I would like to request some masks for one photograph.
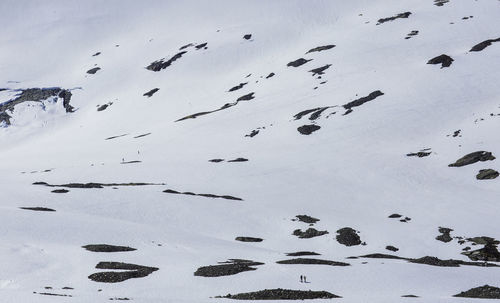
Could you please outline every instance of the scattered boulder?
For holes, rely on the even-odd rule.
[[[89,244],[81,247],[85,249],[92,252],[122,252],[135,251],[136,249],[131,247],[125,246],[120,246],[104,244]]]
[[[97,111],[103,111],[107,109],[107,108],[113,104],[114,103],[110,102],[109,103],[101,105],[97,107]]]
[[[492,154],[491,152],[483,151],[478,151],[466,155],[459,159],[454,163],[447,165],[450,167],[460,167],[472,164],[477,162],[482,161],[482,162],[496,159]]]
[[[245,34],[243,37],[243,39],[248,40],[250,40],[252,36],[251,34]]]
[[[486,285],[478,287],[474,288],[473,288],[467,291],[462,292],[458,294],[454,295],[454,297],[476,298],[489,299],[500,299],[500,288],[487,285]]]
[[[323,46],[319,46],[311,49],[307,52],[306,53],[306,54],[314,52],[318,52],[326,50],[328,50],[335,47],[335,45],[327,45]]]
[[[156,72],[158,72],[168,67],[175,61],[181,58],[188,51],[181,51],[169,59],[165,61],[165,59],[161,59],[153,62],[145,68],[147,69]]]
[[[204,43],[202,43],[195,46],[195,47],[197,50],[202,49],[202,48],[207,49],[207,45],[208,43],[206,42]]]
[[[437,64],[441,64],[441,68],[447,67],[451,66],[451,65],[454,60],[449,56],[445,54],[443,54],[429,60],[427,63],[427,64],[431,64],[435,65]]]
[[[210,277],[214,277],[234,275],[243,272],[256,270],[255,266],[263,265],[264,263],[247,260],[235,259],[231,259],[226,262],[220,262],[220,265],[205,266],[198,268],[194,273],[195,276]]]
[[[266,76],[266,80],[267,79],[272,77],[276,74],[272,72]]]
[[[473,52],[478,52],[483,50],[487,47],[491,45],[492,43],[496,42],[500,42],[500,38],[496,38],[498,39],[489,39],[482,42],[472,47],[470,51]]]
[[[337,234],[336,239],[339,243],[344,245],[347,246],[352,246],[359,245],[362,243],[358,234],[359,232],[349,227],[346,227],[341,229],[337,230]]]
[[[42,207],[20,207],[20,209],[27,210],[38,211],[55,212],[56,210],[50,208]]]
[[[262,238],[250,237],[246,237],[240,236],[235,238],[236,241],[247,242],[262,242],[263,240]]]
[[[245,162],[249,161],[248,159],[239,157],[240,158],[238,158],[231,160],[226,161],[228,162]]]
[[[323,75],[325,70],[329,68],[331,65],[332,64],[327,64],[321,67],[316,68],[309,71],[310,72],[312,73],[312,76],[321,75]]]
[[[467,251],[461,253],[466,256],[470,259],[474,261],[485,261],[500,262],[500,253],[497,248],[499,242],[491,238],[487,237],[482,237],[482,239],[486,239],[486,242],[481,242],[485,246],[482,248],[477,250],[471,251]]]
[[[367,102],[371,101],[380,96],[384,95],[384,93],[379,90],[378,90],[369,94],[369,95],[355,100],[343,105],[343,106],[346,110],[350,110],[354,107],[357,107],[362,105]]]
[[[298,220],[302,222],[310,224],[314,224],[319,221],[321,220],[307,215],[297,215],[296,218],[298,219],[291,219],[294,220]]]
[[[450,235],[451,231],[453,231],[453,229],[441,227],[439,227],[439,232],[442,234],[438,236],[435,239],[442,242],[447,243],[452,241],[452,237]]]
[[[119,262],[101,262],[96,265],[97,270],[98,269],[121,270],[125,271],[120,271],[100,272],[92,274],[87,277],[91,280],[96,282],[111,283],[116,283],[124,281],[133,278],[138,278],[145,277],[154,272],[158,270],[159,268]]]
[[[480,170],[478,174],[476,175],[476,179],[481,180],[490,179],[494,179],[498,177],[499,176],[499,172],[495,170],[491,169],[482,169],[484,170]]]
[[[50,192],[55,193],[67,193],[70,191],[66,189],[55,189],[57,190],[53,190]]]
[[[443,6],[444,4],[449,2],[449,0],[434,0],[434,5],[439,6]]]
[[[246,137],[253,137],[257,135],[260,131],[258,130],[253,130],[250,132],[251,133],[244,136]]]
[[[418,35],[419,31],[417,30],[413,30],[409,33],[408,33],[406,37],[405,38],[405,39],[409,39],[413,37],[414,36]]]
[[[249,83],[247,82],[243,83],[240,83],[240,84],[233,87],[229,89],[229,92],[235,91],[240,89],[244,87],[244,86]]]
[[[294,300],[317,299],[323,299],[340,298],[340,296],[335,295],[331,293],[324,291],[314,291],[292,290],[277,288],[279,289],[267,289],[259,291],[254,292],[242,293],[233,295],[229,294],[225,296],[219,296],[215,298],[224,298],[240,300]]]
[[[312,60],[312,59],[307,60],[303,58],[300,58],[294,61],[289,62],[287,65],[287,66],[292,67],[298,67]]]
[[[178,194],[194,196],[200,196],[210,198],[218,198],[230,200],[234,200],[243,201],[243,199],[236,197],[228,195],[224,195],[206,194],[198,194],[191,192],[180,192],[175,190],[169,189],[165,190],[163,192],[171,194]]]
[[[395,214],[391,214],[388,218],[401,218],[402,216],[402,215],[394,213]]]
[[[286,253],[287,256],[306,256],[317,255],[321,255],[315,252],[304,251],[300,251],[298,252],[290,253]]]
[[[96,74],[97,72],[98,71],[102,69],[100,67],[96,67],[91,69],[90,69],[85,73],[90,74]]]
[[[159,88],[154,88],[149,91],[143,94],[143,96],[152,97],[154,93],[155,94],[158,90],[159,92]]]
[[[254,96],[254,92],[252,92],[248,94],[242,96],[237,99],[237,102],[243,101],[247,101],[251,100],[255,98]]]
[[[418,157],[420,158],[429,156],[431,153],[432,152],[421,151],[414,153],[410,153],[406,154],[406,156],[410,157],[414,156],[412,157]]]
[[[390,246],[386,246],[385,249],[390,251],[397,252],[399,249],[393,246],[389,245]]]
[[[379,19],[377,25],[379,25],[386,22],[391,21],[393,21],[400,18],[407,18],[413,13],[409,12],[403,12],[405,13],[400,13],[396,15],[391,17],[383,18]]]
[[[302,134],[303,135],[309,135],[314,132],[320,129],[321,128],[320,126],[311,124],[312,125],[304,125],[297,128],[298,132]]]
[[[339,262],[327,260],[308,258],[296,258],[294,259],[293,259],[278,261],[275,263],[282,264],[294,264],[315,265],[321,265],[340,266],[349,266],[350,264],[342,262]]]
[[[300,229],[296,229],[292,234],[302,239],[307,239],[324,235],[330,233],[326,230],[322,231],[319,231],[313,228],[308,228],[307,230],[303,231]]]

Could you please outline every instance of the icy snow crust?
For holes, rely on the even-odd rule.
[[[474,251],[485,246],[455,238],[447,243],[436,240],[440,227],[452,228],[451,237],[500,237],[500,179],[478,180],[474,177],[482,169],[500,170],[499,158],[460,167],[447,167],[463,156],[478,150],[500,155],[500,42],[493,42],[478,53],[469,50],[480,42],[500,38],[500,1],[452,0],[438,7],[432,0],[336,1],[10,1],[0,1],[0,90],[0,104],[13,98],[17,89],[59,87],[71,90],[74,113],[65,113],[61,100],[18,104],[12,113],[12,125],[0,129],[0,223],[0,302],[102,302],[125,297],[137,302],[222,302],[212,297],[277,288],[324,291],[343,297],[330,300],[341,302],[403,302],[403,295],[419,295],[419,302],[472,302],[452,295],[486,284],[499,287],[500,267],[439,267],[393,259],[345,259],[380,252],[408,258],[432,257],[470,261],[462,252],[467,245]],[[116,283],[98,283],[87,278],[94,273],[114,270],[94,268],[102,261],[122,262],[159,269],[143,276]],[[196,269],[232,259],[266,263],[234,275],[212,277],[194,276]],[[302,256],[351,264],[347,266],[275,263],[290,258],[284,254],[302,251],[316,252],[322,256]],[[336,230],[350,226],[365,245],[346,246],[338,243]],[[131,247],[136,251],[94,252],[81,248],[91,243]],[[33,182],[61,185],[76,183],[122,184],[95,188],[47,187]],[[157,60],[167,61],[182,51],[187,52],[159,72],[145,68]],[[297,229],[304,231],[311,227],[329,234],[302,239],[291,234]],[[455,61],[447,68],[426,63],[444,53]],[[342,107],[377,90],[384,94],[355,107]],[[294,118],[301,111],[325,107],[316,117]],[[321,220],[312,225],[296,220],[295,215],[308,215]],[[307,136],[296,131],[303,125],[321,126]],[[376,25],[378,20],[407,12],[412,14]],[[261,242],[236,242],[235,237],[264,238]],[[429,148],[431,153],[423,158],[405,156]],[[286,64],[300,58],[311,60],[295,68]],[[55,211],[31,211],[19,207],[47,207]],[[140,181],[165,185],[126,186]],[[183,117],[209,111],[214,112],[175,122]],[[320,75],[308,71],[329,65]],[[330,45],[335,47],[306,53],[313,48]],[[156,87],[160,89],[150,97],[142,96]],[[239,197],[243,200],[218,198],[211,195]],[[299,275],[306,275],[309,283],[300,283]],[[384,248],[389,245],[400,249],[395,253]],[[72,295],[66,298],[39,293]],[[98,107],[112,102],[105,110],[97,111]],[[413,31],[419,32],[410,39],[404,38]],[[228,91],[241,83],[247,83],[237,90]],[[86,71],[99,66],[95,75]],[[402,218],[387,218],[397,212]],[[58,188],[70,192],[53,193]]]

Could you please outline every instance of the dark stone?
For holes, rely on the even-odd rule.
[[[40,211],[55,212],[55,210],[50,208],[42,207],[20,207],[20,209],[36,211]]]
[[[300,251],[298,252],[290,253],[286,253],[287,256],[306,256],[317,255],[321,255],[315,252],[304,251]]]
[[[417,30],[412,30],[411,32],[407,34],[407,38],[406,36],[405,39],[409,39],[413,37],[414,36],[418,35],[419,31]]]
[[[409,260],[406,258],[393,255],[376,253],[375,254],[371,254],[360,256],[362,258],[366,258],[383,259],[392,259]]]
[[[449,2],[449,0],[434,0],[434,4],[437,6],[443,6],[444,4]]]
[[[308,258],[296,258],[294,259],[293,259],[278,261],[275,263],[282,264],[294,264],[315,265],[321,265],[340,266],[349,266],[350,264],[342,262],[339,262],[327,260]]]
[[[288,63],[287,66],[292,67],[298,67],[312,60],[312,59],[307,60],[303,58],[300,58],[296,60]]]
[[[205,48],[205,50],[208,43],[206,42],[195,46],[196,49],[198,50],[202,48]]]
[[[165,59],[158,60],[153,62],[145,68],[147,69],[156,72],[160,71],[168,67],[175,61],[181,58],[188,51],[181,51],[173,56],[173,57],[165,61]]]
[[[304,125],[297,128],[298,132],[304,135],[309,135],[314,132],[320,129],[321,127],[317,125]]]
[[[218,163],[224,161],[224,159],[213,159],[209,160],[209,162]]]
[[[296,217],[299,221],[310,224],[315,224],[317,222],[321,220],[307,215],[297,215]]]
[[[243,39],[250,40],[252,36],[251,34],[245,34],[243,37]]]
[[[353,108],[354,107],[360,106],[365,103],[371,101],[380,96],[385,95],[379,90],[378,90],[371,93],[367,96],[360,98],[343,105],[344,108],[348,110]]]
[[[262,238],[248,237],[244,237],[240,236],[235,238],[236,241],[247,242],[262,242],[263,240]]]
[[[479,161],[483,161],[482,162],[496,159],[492,154],[491,152],[482,151],[478,151],[466,155],[463,157],[459,159],[454,163],[447,165],[450,167],[460,167],[475,163]]]
[[[400,13],[392,17],[383,18],[379,19],[377,25],[379,25],[386,22],[395,20],[401,18],[408,18],[411,14],[411,12],[403,12],[405,13]]]
[[[168,189],[166,190],[165,190],[162,192],[173,194],[180,194],[194,196],[199,196],[211,198],[218,198],[230,200],[234,200],[243,201],[243,199],[237,197],[226,195],[205,194],[198,194],[190,192],[179,192],[174,190]]]
[[[472,52],[476,52],[484,50],[485,48],[489,46],[494,42],[500,42],[500,38],[496,38],[498,39],[489,39],[482,42],[472,47],[470,51]]]
[[[317,299],[323,299],[340,298],[340,297],[331,293],[324,291],[310,291],[281,289],[279,288],[277,289],[267,289],[259,291],[254,292],[242,293],[233,295],[229,294],[225,296],[219,296],[215,298],[224,298],[240,300],[294,300]]]
[[[483,248],[477,250],[471,251],[462,252],[462,254],[467,256],[470,259],[474,261],[485,261],[500,262],[500,253],[497,248],[498,241],[495,241],[494,239],[487,237],[482,237],[487,239],[489,240],[485,243]]]
[[[135,251],[136,249],[131,247],[125,246],[120,246],[104,244],[89,244],[81,247],[89,251],[96,252],[122,252]]]
[[[321,75],[323,75],[325,70],[329,68],[331,65],[332,64],[327,64],[321,67],[316,68],[309,71],[310,72],[312,73],[312,76]]]
[[[91,56],[97,56],[101,54],[101,52],[96,52],[96,53]]]
[[[139,136],[135,136],[132,138],[139,138],[147,136],[151,134],[152,133],[144,133],[146,134],[137,135]]]
[[[143,94],[143,96],[152,97],[152,95],[156,93],[158,90],[159,92],[159,88],[155,88],[153,89],[152,89],[149,91]]]
[[[121,135],[113,136],[106,138],[105,139],[105,140],[109,140],[118,138],[129,135],[127,134],[123,134]]]
[[[322,112],[331,107],[317,107],[319,108],[315,108],[302,111],[297,114],[294,115],[295,120],[299,120],[304,116],[310,114],[309,120],[313,121],[319,118]]]
[[[248,101],[254,99],[254,92],[251,92],[251,93],[244,95],[240,97],[236,100],[237,102],[244,101]]]
[[[454,297],[478,298],[487,299],[500,299],[500,288],[487,285],[484,285],[484,286],[473,288],[467,291],[454,295]]]
[[[331,49],[332,48],[336,46],[334,45],[324,45],[326,46],[321,46],[310,49],[306,54],[314,52],[318,52]]]
[[[426,63],[429,64],[433,64],[433,65],[437,64],[441,64],[441,68],[447,67],[451,66],[451,65],[454,60],[452,58],[445,54],[442,54],[442,55],[435,57],[431,59]]]
[[[451,231],[453,231],[453,229],[447,228],[439,227],[439,232],[442,234],[438,236],[437,235],[436,240],[441,241],[445,243],[451,242],[452,241],[452,237],[450,235]]]
[[[245,158],[240,158],[242,157],[231,160],[226,161],[228,162],[246,162],[249,160]]]
[[[428,156],[432,153],[430,152],[429,152],[419,151],[421,152],[411,153],[406,154],[406,156],[410,156],[408,157],[414,156],[419,157],[419,158]]]
[[[208,266],[204,266],[197,269],[194,273],[195,276],[210,277],[214,277],[234,275],[243,272],[256,270],[255,266],[263,265],[264,263],[247,260],[236,259],[232,259],[227,262],[223,262],[223,264]]]
[[[353,246],[361,244],[361,242],[360,238],[358,234],[359,232],[349,227],[347,227],[337,230],[337,234],[336,238],[339,243],[344,245],[347,246]]]
[[[121,186],[136,186],[157,185],[166,185],[163,183],[143,183],[139,182],[131,183],[78,183],[58,184],[60,185],[53,184],[49,184],[45,182],[34,182],[33,185],[41,185],[49,187],[56,187],[77,188],[87,188],[85,189],[94,188],[112,187]]]
[[[419,298],[419,296],[414,295],[410,294],[408,295],[403,295],[400,297],[407,298]]]
[[[91,69],[90,69],[85,73],[90,74],[94,74],[101,69],[100,67],[96,67]]]
[[[110,104],[106,104],[102,105],[97,108],[97,111],[102,111],[108,108],[112,103]]]
[[[245,137],[252,137],[256,136],[259,132],[259,130],[252,130],[250,134],[245,135]]]
[[[305,239],[321,236],[330,233],[326,230],[322,231],[319,231],[313,228],[308,228],[307,230],[303,231],[300,229],[296,229],[292,234],[298,237],[298,238]]]
[[[53,193],[68,193],[69,191],[70,190],[62,189],[57,189],[55,190],[50,191]]]
[[[270,74],[266,76],[266,80],[267,79],[272,77],[276,74],[272,72]]]
[[[482,169],[484,170],[480,170],[476,177],[478,180],[493,179],[497,178],[499,176],[499,172],[495,170],[491,169]]]
[[[393,251],[393,252],[397,252],[399,249],[393,246],[386,246],[386,250]]]
[[[240,89],[244,87],[244,86],[249,83],[247,82],[243,83],[240,83],[240,84],[229,89],[229,92],[235,91]]]
[[[188,43],[190,44],[187,44],[179,48],[179,50],[182,50],[189,47],[193,46],[193,43]]]

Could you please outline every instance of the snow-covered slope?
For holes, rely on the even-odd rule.
[[[475,177],[482,169],[500,170],[500,136],[500,41],[485,41],[500,38],[500,1],[491,0],[269,1],[25,1],[1,0],[0,4],[0,112],[0,177],[1,191],[0,302],[101,302],[125,297],[137,302],[221,302],[215,296],[279,288],[324,291],[340,296],[337,302],[402,302],[402,295],[419,295],[422,302],[470,302],[452,295],[486,284],[499,287],[500,269],[473,264],[450,267],[413,263],[425,256],[474,262],[462,253],[487,246],[493,250],[490,264],[500,264],[493,256],[500,233],[500,178],[480,180]],[[93,282],[88,276],[106,270],[94,268],[101,261],[124,262],[158,268],[134,272],[141,277],[115,283]],[[200,268],[233,259],[242,259],[265,263],[234,275],[206,277],[193,274]],[[277,264],[290,252],[311,251],[322,255],[301,257],[350,263],[346,266]],[[126,245],[137,250],[122,252],[92,252],[81,247],[90,244]],[[458,167],[447,166],[466,154],[485,150],[476,163]],[[329,234],[303,239],[292,234],[311,227]],[[358,231],[347,237],[349,246],[339,243],[336,232],[346,226]],[[397,255],[406,259],[345,258],[375,253]],[[450,242],[437,241],[441,228],[452,228]],[[321,220],[312,225],[297,220],[296,215],[308,215]],[[236,242],[235,237],[261,237],[261,242]],[[426,64],[435,57],[447,59],[443,64]],[[56,211],[34,211],[20,207],[43,207]],[[299,276],[306,275],[309,283],[300,283]]]

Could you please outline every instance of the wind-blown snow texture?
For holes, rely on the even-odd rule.
[[[419,302],[471,302],[453,295],[484,285],[500,287],[500,268],[479,266],[439,267],[399,259],[345,258],[380,253],[415,259],[427,256],[472,262],[463,252],[489,248],[474,254],[482,262],[500,265],[495,253],[500,235],[500,178],[481,180],[475,179],[480,169],[500,170],[500,41],[500,0],[402,0],[154,1],[32,1],[0,0],[0,157],[1,202],[0,207],[0,302],[99,302],[128,298],[136,302],[219,302],[232,300],[214,297],[276,289],[325,291],[343,298],[328,299],[340,302],[402,302],[404,295],[420,296]],[[60,88],[71,92],[72,113],[66,111],[61,96],[6,105],[28,88]],[[196,269],[235,259],[234,267],[252,261],[263,265],[231,275],[196,276]],[[345,267],[316,264],[278,264],[287,253],[303,251],[322,254],[318,259],[351,264]],[[448,166],[464,156],[477,151],[491,152],[493,158],[459,167]],[[81,247],[102,244],[133,247],[134,251],[96,252]],[[99,272],[116,272],[98,275],[103,280],[109,275],[128,279],[120,283],[94,282],[87,277]],[[443,53],[455,60],[447,69],[426,63]],[[300,239],[293,231],[310,229],[329,233]],[[436,240],[442,228],[452,229],[450,242]],[[296,220],[296,215],[307,215],[321,220],[312,224]],[[95,268],[100,262],[124,262],[121,266]],[[262,238],[261,242],[236,242],[237,237]],[[85,183],[120,184],[95,188]],[[163,67],[157,71],[145,68],[155,62]],[[74,186],[48,187],[33,182]],[[487,40],[480,52],[470,49]],[[286,65],[301,58],[302,66]],[[405,156],[423,150],[423,157]],[[296,119],[296,114],[313,109],[310,113]],[[208,161],[242,158],[249,161]],[[299,276],[306,275],[308,283],[300,283]],[[242,200],[214,198],[224,196],[237,197]],[[38,206],[56,211],[36,211]],[[384,249],[388,246],[400,249],[396,252]],[[403,14],[387,22],[377,22]]]

